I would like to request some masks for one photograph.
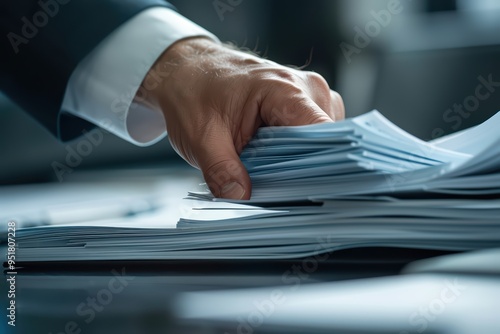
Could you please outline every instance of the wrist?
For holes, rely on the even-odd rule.
[[[195,37],[177,41],[165,50],[161,56],[156,61],[144,78],[143,81],[135,98],[136,102],[144,104],[151,108],[161,110],[162,101],[171,91],[173,82],[178,82],[183,79],[177,76],[178,70],[195,61],[201,55],[208,55],[215,52],[221,45],[206,37]]]

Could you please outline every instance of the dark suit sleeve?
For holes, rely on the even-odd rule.
[[[83,130],[87,130],[95,126],[76,117],[60,112],[60,108],[68,81],[73,71],[82,59],[94,49],[102,40],[123,23],[141,11],[154,6],[173,7],[163,0],[3,0],[0,7],[0,89],[16,103],[30,114],[61,140],[69,140],[81,135]]]

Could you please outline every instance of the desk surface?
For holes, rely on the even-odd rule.
[[[250,333],[331,333],[335,328],[344,333],[406,333],[419,332],[424,323],[419,308],[433,306],[440,316],[430,315],[434,320],[426,320],[425,333],[500,333],[500,324],[493,316],[500,308],[500,276],[494,272],[485,277],[469,273],[465,276],[458,273],[419,275],[398,275],[405,265],[415,260],[444,254],[440,252],[372,248],[338,252],[331,255],[328,260],[312,267],[303,261],[191,261],[185,262],[163,261],[97,263],[77,264],[73,263],[51,264],[39,264],[19,269],[15,279],[16,328],[8,326],[5,315],[0,322],[0,332],[13,333]],[[73,184],[0,188],[0,213],[9,215],[27,207],[33,208],[60,207],[60,200],[99,200],[91,190],[92,185],[83,176]],[[173,210],[178,210],[177,201],[200,180],[189,171],[183,178],[174,173],[174,180],[158,182],[155,175],[139,176],[132,180],[133,188],[122,183],[122,176],[108,173],[105,177],[107,183],[95,182],[94,186],[104,189],[97,197],[117,193],[161,194]],[[467,292],[444,310],[439,310],[444,281],[462,278],[468,282]],[[9,303],[7,275],[0,282],[0,306],[5,311]],[[266,313],[266,304],[276,296],[272,294],[275,289],[284,293],[288,302],[273,306],[273,311]],[[106,190],[113,183],[117,188]],[[458,332],[455,324],[463,325]]]
[[[264,303],[276,288],[289,300],[278,306],[262,325],[251,327],[254,333],[330,333],[323,328],[308,328],[311,310],[326,301],[333,304],[322,318],[333,322],[329,325],[353,333],[373,333],[396,328],[401,331],[418,332],[419,327],[409,321],[411,310],[433,302],[448,281],[469,280],[467,288],[471,292],[441,320],[429,323],[430,333],[442,332],[442,326],[452,326],[449,322],[473,307],[478,308],[478,298],[482,303],[478,312],[485,317],[500,300],[500,276],[491,275],[486,278],[472,275],[462,276],[455,274],[398,275],[402,267],[413,259],[424,258],[437,254],[427,251],[379,249],[367,249],[335,254],[327,261],[314,270],[306,270],[302,261],[245,261],[241,262],[221,261],[157,262],[134,262],[88,264],[84,266],[41,265],[18,270],[16,285],[17,320],[15,333],[71,333],[73,329],[81,329],[83,333],[219,333],[244,331],[240,320],[253,312],[259,302]],[[359,305],[358,319],[346,323],[337,317],[344,313],[349,316],[353,305]],[[348,293],[352,295],[352,302],[344,308],[337,308]],[[3,296],[7,295],[6,279],[2,279],[0,286]],[[295,314],[297,308],[305,313],[302,320],[306,329],[300,327],[300,315]],[[373,321],[374,314],[385,315],[379,324]],[[394,255],[391,259],[386,257],[391,250]],[[2,307],[8,306],[2,297]],[[241,314],[230,314],[241,309]],[[288,328],[287,323],[295,325]]]

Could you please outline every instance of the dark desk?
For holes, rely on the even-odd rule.
[[[19,269],[16,278],[16,329],[13,333],[240,333],[330,333],[322,328],[308,328],[309,310],[323,302],[317,295],[319,286],[326,296],[332,292],[330,302],[335,303],[338,287],[344,286],[355,291],[370,289],[371,284],[387,286],[388,294],[378,302],[381,307],[387,309],[382,323],[373,323],[373,315],[381,312],[380,308],[373,308],[372,312],[360,311],[357,320],[352,322],[350,327],[334,318],[341,310],[329,310],[335,328],[354,333],[358,330],[372,327],[371,333],[398,328],[401,332],[420,329],[417,325],[408,322],[407,316],[392,314],[393,310],[398,308],[391,299],[402,298],[388,289],[399,279],[407,279],[410,275],[396,276],[404,265],[413,260],[434,256],[441,253],[427,251],[384,249],[359,249],[332,254],[329,260],[319,264],[316,270],[304,270],[302,261],[251,261],[129,262],[45,265],[41,264]],[[279,291],[285,299],[283,304],[272,306],[272,313],[264,315],[275,290]],[[305,299],[303,311],[303,329],[300,325],[300,316],[289,317],[287,313],[295,311],[297,299]],[[360,299],[356,300],[361,310],[374,303],[373,296],[366,295],[366,302]],[[434,281],[427,276],[422,281],[420,288],[429,285],[430,291],[436,288]],[[428,332],[438,332],[435,325],[444,325],[438,321],[430,324]],[[409,308],[414,291],[408,293],[408,302],[400,308]],[[6,280],[2,279],[2,297],[7,295]],[[257,323],[262,308],[262,324]],[[13,330],[3,321],[2,325],[8,330]],[[496,275],[497,285],[500,289],[500,278]],[[256,323],[250,326],[247,317]],[[417,277],[410,285],[419,281]],[[429,294],[422,290],[421,295]],[[9,305],[3,303],[3,309]],[[436,277],[436,282],[443,280]],[[389,283],[382,283],[387,278]],[[291,328],[287,323],[294,324]]]

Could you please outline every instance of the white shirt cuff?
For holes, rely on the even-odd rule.
[[[219,41],[214,35],[170,9],[162,7],[153,7],[138,14],[125,23],[112,33],[95,48],[91,53],[80,62],[72,74],[67,86],[61,109],[69,113],[91,122],[128,141],[139,146],[146,146],[155,143],[166,136],[166,124],[163,114],[138,103],[132,102],[145,76],[158,58],[170,45],[182,38],[204,36]]]

